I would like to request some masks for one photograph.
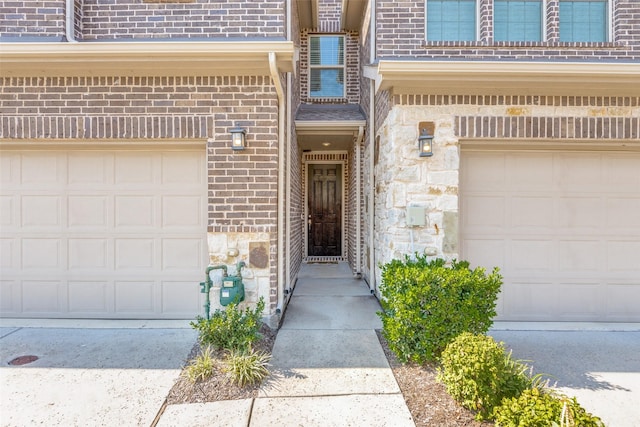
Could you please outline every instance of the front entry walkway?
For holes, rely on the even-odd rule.
[[[381,328],[381,322],[376,313],[380,308],[377,299],[371,295],[364,281],[355,279],[345,262],[330,264],[304,264],[286,312],[272,352],[271,377],[261,389],[258,398],[243,400],[184,405],[169,405],[157,427],[220,425],[235,427],[269,427],[277,425],[313,427],[342,426],[407,427],[415,425],[374,330]]]
[[[377,299],[371,295],[364,281],[354,279],[346,263],[331,264],[304,264],[273,350],[272,369],[275,376],[261,389],[260,398],[255,400],[251,420],[251,426],[284,425],[329,426],[365,425],[372,426],[414,426],[413,421],[374,330],[382,327],[376,312],[381,309]]]

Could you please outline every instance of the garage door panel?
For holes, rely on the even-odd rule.
[[[0,195],[0,226],[13,226],[17,225],[15,210],[15,198],[10,196],[6,196]]]
[[[555,161],[553,185],[562,191],[575,191],[582,192],[589,191],[590,188],[600,188],[604,178],[602,174],[601,159],[599,155],[572,153],[561,153],[554,156]]]
[[[109,204],[110,201],[108,196],[74,195],[76,196],[69,196],[67,201],[68,209],[68,228],[74,231],[88,228],[92,230],[96,228],[101,228],[105,231],[109,226],[110,222],[108,216],[110,209]]]
[[[589,272],[593,273],[601,270],[600,261],[602,257],[603,248],[601,242],[597,241],[573,240],[562,240],[558,242],[558,272],[565,274],[581,274],[585,272]]]
[[[531,320],[543,320],[551,315],[556,311],[557,298],[555,294],[556,290],[554,284],[550,283],[537,283],[512,281],[503,287],[502,293],[503,305],[503,315],[509,318],[527,318]]]
[[[488,268],[499,265],[504,279],[498,318],[502,320],[577,321],[640,321],[640,282],[640,153],[630,152],[509,151],[499,152],[467,151],[463,148],[461,162],[461,257]],[[494,218],[490,213],[497,200],[504,200],[506,208],[499,207]],[[509,187],[495,178],[503,175]],[[503,171],[486,169],[503,166]],[[476,182],[488,183],[480,186]]]
[[[637,194],[640,192],[640,169],[635,158],[631,158],[623,155],[613,155],[605,159],[606,164],[604,181],[609,189],[614,192],[622,191]]]
[[[0,239],[0,269],[5,272],[11,269],[15,269],[19,268],[19,259],[17,247],[18,245],[17,239],[6,238],[4,239]]]
[[[505,201],[504,197],[494,197],[479,195],[465,198],[465,208],[474,214],[470,215],[464,217],[465,225],[470,232],[473,232],[474,226],[480,226],[484,227],[488,226],[499,227],[503,227],[505,219]]]
[[[202,264],[202,255],[205,250],[202,239],[196,238],[167,238],[162,240],[162,270],[188,270],[199,269],[204,271],[204,267]]]
[[[201,197],[174,195],[162,196],[162,222],[163,228],[175,230],[176,229],[192,228],[195,226],[206,226],[202,223],[203,217],[201,213],[203,209],[203,202]]]
[[[609,272],[627,272],[636,274],[640,273],[640,241],[609,241],[607,245],[607,264]]]
[[[61,251],[62,244],[58,236],[47,238],[26,238],[21,241],[22,250],[21,257],[21,267],[32,270],[60,270],[64,269],[63,257]]]
[[[504,165],[505,171],[503,178],[509,188],[527,191],[534,191],[546,188],[553,183],[554,164],[553,159],[543,155],[532,154],[526,158],[522,158],[517,156],[513,156],[509,153],[501,155],[504,157]]]
[[[68,239],[68,270],[72,272],[81,271],[91,271],[104,273],[113,269],[113,263],[110,259],[111,248],[109,239],[105,238],[72,238]]]
[[[522,227],[527,228],[531,227],[547,229],[555,222],[554,218],[553,199],[546,197],[539,197],[533,196],[531,197],[512,197],[510,205],[511,211],[509,216],[512,220],[512,225],[517,228]],[[505,221],[503,221],[501,226],[505,226]]]
[[[116,270],[136,269],[152,269],[157,266],[154,265],[156,246],[156,241],[151,238],[128,238],[124,239],[115,239],[115,266]]]
[[[146,188],[150,185],[156,183],[156,175],[154,165],[157,160],[157,155],[151,155],[144,153],[139,153],[117,152],[114,159],[115,167],[114,182],[118,185],[126,184],[132,188]]]
[[[19,301],[20,301],[19,288],[17,281],[13,280],[0,280],[0,309],[3,313],[12,314],[21,312]]]
[[[146,313],[150,315],[154,314],[155,296],[154,288],[156,288],[154,281],[115,281],[115,311],[118,313],[138,313],[136,314]]]
[[[569,321],[578,320],[595,320],[602,317],[604,313],[603,305],[602,303],[606,298],[602,291],[602,286],[598,283],[559,283],[557,287],[557,312],[561,313],[561,317],[559,320]]]
[[[161,180],[164,185],[193,185],[202,182],[204,173],[203,158],[196,153],[183,152],[181,153],[168,153],[162,155],[162,169]]]
[[[86,152],[80,152],[70,153],[68,157],[68,178],[69,188],[74,190],[81,189],[88,189],[101,190],[108,189],[113,182],[113,155],[102,152],[94,152],[88,151]]]
[[[472,260],[472,267],[484,267],[488,266],[495,267],[502,269],[506,262],[505,257],[505,241],[488,239],[478,239],[468,238],[463,243],[464,246],[463,251],[467,255],[467,259]]]
[[[606,219],[606,215],[604,211],[604,203],[602,197],[562,197],[557,202],[557,215],[558,217],[557,226],[567,228],[575,228],[586,227],[590,229],[601,228]],[[555,224],[552,221],[549,225],[549,229],[553,229]]]
[[[25,188],[42,187],[50,188],[52,184],[57,184],[61,186],[66,183],[66,175],[64,171],[66,164],[64,155],[57,153],[40,154],[36,152],[29,152],[21,155],[20,169],[21,173],[20,182]]]
[[[199,293],[192,293],[193,282],[181,281],[163,281],[161,285],[162,287],[162,312],[166,313],[187,314],[201,311],[202,304],[200,300]]]
[[[77,314],[105,313],[113,311],[113,298],[109,298],[113,291],[112,287],[107,281],[90,281],[70,281],[68,284],[68,298],[69,312]]]
[[[115,226],[120,229],[130,228],[138,230],[143,229],[152,229],[156,227],[156,197],[139,194],[140,195],[120,196],[115,196]]]
[[[471,191],[481,191],[488,186],[492,188],[498,188],[505,189],[506,182],[505,177],[505,171],[504,158],[499,156],[492,157],[481,155],[476,156],[476,153],[469,153],[468,156],[474,158],[466,165],[469,169],[469,173],[463,176],[470,177],[474,177],[464,181],[464,186]]]
[[[58,229],[62,226],[61,217],[61,208],[62,202],[61,197],[55,196],[31,195],[24,195],[21,200],[22,227],[28,229],[30,228],[35,229]]]
[[[632,197],[608,197],[606,202],[607,216],[606,214],[607,222],[611,227],[619,229],[633,229],[636,233],[640,235],[640,222],[638,218],[640,217],[640,197],[630,198]]]
[[[622,284],[620,283],[609,283],[607,286],[607,320],[614,321],[640,321],[640,315],[638,315],[638,306],[640,299],[640,282],[635,282]]]
[[[511,242],[509,254],[510,252],[511,257],[508,261],[514,272],[518,273],[527,272],[532,272],[536,274],[542,271],[550,271],[555,264],[555,252],[553,242],[548,240],[524,239],[518,239]]]
[[[62,282],[54,280],[46,281],[28,280],[22,282],[22,312],[29,314],[44,314],[57,313],[66,309],[64,301],[66,300],[66,293]]]

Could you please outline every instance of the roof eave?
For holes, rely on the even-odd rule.
[[[167,76],[178,75],[182,76],[225,75],[270,75],[268,53],[275,52],[278,71],[283,72],[292,71],[294,62],[294,44],[290,41],[266,41],[170,41],[66,43],[5,43],[0,51],[1,75],[8,77],[28,76],[32,77],[95,76]]]
[[[435,94],[518,94],[600,96],[640,96],[640,64],[634,63],[541,62],[477,61],[444,61],[380,60],[377,69],[377,88],[400,94],[422,93]]]

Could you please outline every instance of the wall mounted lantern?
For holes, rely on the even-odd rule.
[[[246,147],[246,129],[239,127],[235,127],[230,129],[231,137],[231,148],[234,150],[244,150]]]
[[[429,134],[428,130],[423,128],[419,137],[418,138],[419,157],[429,157],[433,155],[433,150],[432,144],[434,136]]]

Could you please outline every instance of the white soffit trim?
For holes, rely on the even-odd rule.
[[[398,94],[426,93],[431,94],[519,94],[591,96],[595,95],[616,96],[640,96],[640,63],[587,63],[567,62],[451,61],[397,61],[381,60],[378,65],[377,89],[390,90]]]
[[[297,134],[302,135],[316,134],[320,133],[330,135],[342,134],[352,132],[357,132],[359,128],[366,125],[366,120],[353,120],[351,121],[295,121],[295,125]]]
[[[273,52],[276,56],[277,67],[280,72],[289,72],[293,70],[294,44],[290,41],[195,41],[191,42],[165,41],[148,41],[144,42],[95,42],[73,43],[4,43],[0,52],[0,75],[4,77],[21,76],[37,77],[43,76],[162,76],[270,75],[269,60],[269,53]]]

